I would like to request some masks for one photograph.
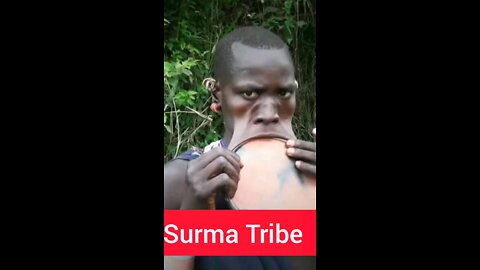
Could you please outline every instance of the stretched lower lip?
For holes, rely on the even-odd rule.
[[[287,133],[279,132],[257,132],[259,133],[254,133],[247,137],[250,137],[248,138],[265,137],[273,137],[285,139],[289,139],[290,137]]]

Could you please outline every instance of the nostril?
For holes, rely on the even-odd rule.
[[[254,124],[259,124],[263,122],[263,119],[261,118],[257,118],[254,120]]]
[[[279,122],[279,118],[278,115],[274,115],[276,116],[268,117],[261,117],[263,116],[258,117],[254,120],[254,124],[275,124]]]

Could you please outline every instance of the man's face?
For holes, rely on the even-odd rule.
[[[231,144],[238,143],[247,138],[260,135],[280,136],[290,138],[295,138],[291,124],[296,105],[295,98],[296,85],[294,75],[294,69],[287,50],[273,49],[260,49],[249,47],[240,43],[232,44],[233,60],[230,80],[221,83],[219,95],[223,116],[227,131],[233,132]]]

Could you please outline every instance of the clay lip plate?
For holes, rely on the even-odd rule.
[[[237,147],[237,153],[240,157],[244,166],[240,172],[240,179],[235,197],[229,201],[234,209],[316,209],[316,180],[301,173],[294,165],[294,161],[286,155],[286,150],[285,139],[281,138],[253,138],[245,141]]]

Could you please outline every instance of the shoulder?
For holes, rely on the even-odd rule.
[[[186,174],[189,161],[180,159],[176,159],[171,161],[164,165],[164,209],[179,209],[185,193],[187,187]]]
[[[189,161],[184,159],[174,159],[165,164],[164,165],[164,175],[168,174],[169,175],[175,175],[183,173],[181,172],[186,172],[186,171],[188,164]]]
[[[176,159],[171,161],[164,165],[164,172],[165,188],[169,187],[168,186],[167,184],[172,184],[179,185],[186,184],[185,179],[186,181],[186,174],[188,166],[189,161],[180,159]]]
[[[187,171],[189,162],[198,158],[203,154],[218,147],[222,147],[221,141],[217,141],[210,144],[206,147],[204,149],[195,147],[193,150],[181,153],[178,157],[164,165],[164,209],[180,209],[184,194],[187,192]]]
[[[188,166],[189,161],[196,159],[203,154],[203,150],[199,148],[195,148],[192,150],[187,151],[180,154],[174,159],[170,161],[164,165],[164,178],[166,182],[182,182],[179,180],[184,180]]]

